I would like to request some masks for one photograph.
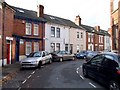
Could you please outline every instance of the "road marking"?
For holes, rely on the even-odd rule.
[[[31,75],[27,77],[28,79],[33,75]]]
[[[21,87],[19,87],[18,90],[21,90]]]
[[[78,71],[75,72],[78,74]]]
[[[90,82],[88,83],[95,88],[96,88],[96,86]]]
[[[79,68],[76,69],[79,70]]]
[[[81,74],[80,77],[81,78],[84,80],[84,78]]]
[[[30,74],[34,74],[36,72],[34,71]]]
[[[79,67],[82,68],[82,65]]]
[[[25,80],[21,83],[23,84],[28,80]]]

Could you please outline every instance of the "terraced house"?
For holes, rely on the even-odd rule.
[[[106,50],[111,50],[110,39],[110,34],[105,30],[100,29],[100,26],[96,26],[94,27],[86,25],[81,24],[81,20],[80,16],[77,16],[76,19],[76,21],[77,19],[76,24],[82,27],[86,30],[86,50],[98,51],[102,51],[108,49]]]
[[[58,17],[50,15],[44,14],[44,16],[47,21],[46,26],[45,24],[46,29],[45,32],[46,30],[45,35],[46,33],[45,37],[48,39],[44,42],[46,42],[45,45],[46,48],[44,49],[50,52],[56,51],[59,50],[64,50],[68,51],[72,53],[76,53],[78,51],[84,50],[86,49],[85,44],[86,44],[85,41],[86,37],[85,36],[85,31],[82,27],[78,26],[73,22],[67,19],[65,19]]]

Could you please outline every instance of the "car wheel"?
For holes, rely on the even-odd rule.
[[[88,76],[88,74],[85,68],[83,68],[83,76],[87,78]]]
[[[120,87],[118,83],[114,81],[110,81],[109,85],[109,89],[112,90],[120,90]]]
[[[63,58],[60,58],[60,62],[64,61],[63,60]]]
[[[42,63],[42,62],[39,62],[38,67],[40,70]]]

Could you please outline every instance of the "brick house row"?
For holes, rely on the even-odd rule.
[[[94,27],[86,25],[81,24],[81,19],[79,15],[77,17],[76,15],[77,21],[75,23],[79,26],[83,27],[86,31],[86,50],[99,51],[107,50],[110,51],[111,49],[110,38],[110,34],[105,30],[103,30],[99,27],[101,26],[96,26]]]
[[[5,2],[4,2],[2,3],[1,4],[2,8],[1,10],[3,21],[2,26],[2,41],[1,39],[2,47],[1,45],[2,50],[1,61],[3,65],[8,64],[15,63],[13,62],[19,61],[19,58],[23,58],[22,55],[27,55],[31,52],[42,50],[44,50],[44,46],[45,44],[44,40],[45,30],[45,22],[46,22],[44,18],[43,19],[43,14],[40,8],[44,8],[44,7],[40,5],[38,7],[39,9],[38,16],[36,12],[32,11],[28,12],[30,11],[26,10],[15,7],[9,5]]]
[[[2,53],[0,53],[0,56],[2,64],[10,64],[20,60],[19,59],[25,58],[24,57],[24,56],[29,54],[29,53],[42,50],[46,50],[50,52],[51,52],[51,48],[53,50],[67,50],[73,53],[76,53],[77,51],[86,50],[101,51],[105,49],[105,36],[106,36],[110,37],[107,31],[103,30],[101,30],[99,26],[93,27],[86,25],[81,24],[81,20],[80,16],[76,16],[76,18],[75,23],[69,20],[57,17],[50,15],[44,14],[44,8],[42,5],[38,5],[38,11],[27,10],[25,9],[12,6],[8,5],[6,2],[2,2],[1,5],[0,14],[2,17],[0,20],[4,20],[0,24],[2,29],[2,33],[0,30],[0,36],[1,34],[0,42],[2,43],[2,47],[1,45],[0,48],[2,48]],[[110,49],[110,43],[107,49]],[[46,36],[47,38],[49,40],[46,40]]]

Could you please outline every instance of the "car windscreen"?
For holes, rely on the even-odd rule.
[[[40,57],[41,56],[41,52],[33,52],[35,53],[30,53],[28,57]]]

